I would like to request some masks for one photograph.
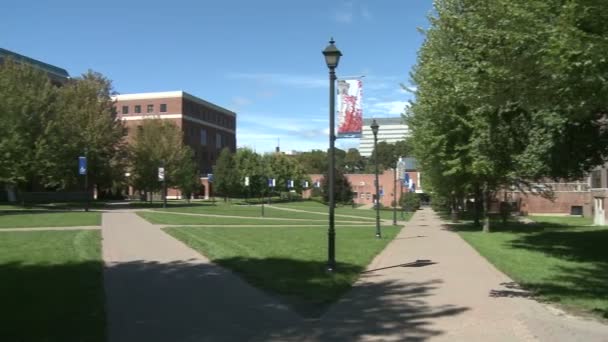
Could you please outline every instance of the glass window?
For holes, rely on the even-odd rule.
[[[591,175],[591,188],[600,188],[602,187],[601,182],[601,170],[595,170],[597,171],[593,171]]]
[[[148,106],[147,104],[147,113],[152,113],[154,110],[154,106],[153,104],[149,104]]]
[[[200,145],[205,146],[207,145],[207,133],[206,129],[202,128],[201,130],[200,128]]]
[[[129,106],[122,106],[122,114],[128,114],[129,112]]]
[[[165,104],[160,104],[160,112],[167,112],[167,105]]]
[[[134,108],[134,112],[137,113],[141,113],[141,105],[135,105]]]
[[[216,148],[218,148],[218,149],[222,147],[222,135],[220,133],[216,133]]]

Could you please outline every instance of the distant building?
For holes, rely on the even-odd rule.
[[[404,124],[402,118],[375,118],[376,121],[379,126],[378,135],[378,142],[384,141],[388,143],[394,143],[401,140],[404,140],[409,134],[408,126]],[[363,120],[363,127],[359,145],[359,151],[362,156],[367,157],[371,156],[373,151],[374,137],[370,126],[372,123],[373,119],[368,118]]]
[[[212,168],[216,161],[219,154],[223,148],[228,147],[232,152],[236,152],[236,113],[182,91],[171,91],[169,92],[161,92],[126,94],[117,95],[113,97],[118,118],[124,121],[129,133],[129,138],[133,137],[138,127],[142,126],[142,121],[149,118],[157,118],[171,121],[183,131],[184,143],[193,149],[203,183],[205,196],[209,196],[209,187],[207,174],[212,173]],[[169,197],[178,198],[182,196],[173,188],[169,193]]]
[[[52,82],[57,85],[61,85],[70,79],[68,72],[64,69],[20,54],[1,48],[0,49],[0,64],[4,63],[5,60],[10,59],[18,63],[28,64],[33,67],[41,70],[47,73]]]

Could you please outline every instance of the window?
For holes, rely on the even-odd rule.
[[[122,106],[122,114],[128,114],[129,112],[129,106]]]
[[[600,188],[602,187],[601,182],[601,170],[596,170],[591,173],[591,188]]]
[[[135,105],[134,108],[134,112],[137,113],[141,113],[141,105]]]
[[[147,104],[147,113],[152,113],[154,110],[154,106],[153,104],[149,104],[148,106]]]
[[[160,112],[167,112],[167,105],[165,104],[160,104]]]
[[[200,128],[200,145],[205,146],[207,145],[207,133],[206,129],[202,128],[201,130]]]
[[[222,146],[222,135],[220,133],[216,133],[216,148],[220,149]]]

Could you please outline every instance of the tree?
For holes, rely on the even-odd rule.
[[[267,186],[267,173],[262,160],[262,156],[247,148],[239,148],[236,153],[235,158],[236,164],[236,168],[239,174],[238,178],[241,185],[241,194],[245,196],[258,197],[263,196],[264,193]],[[249,186],[245,186],[245,178],[249,177]]]
[[[160,191],[162,183],[158,179],[158,167],[165,166],[165,181],[168,186],[174,186],[182,188],[186,193],[193,188],[193,179],[198,173],[191,148],[183,144],[183,135],[180,129],[172,122],[155,118],[144,120],[130,147],[131,179],[135,188],[149,192]]]
[[[325,172],[328,168],[328,157],[326,152],[321,150],[313,150],[309,152],[304,152],[296,156],[296,158],[306,173],[311,174],[321,174]]]
[[[303,189],[302,185],[302,181],[310,181],[308,175],[297,160],[282,154],[270,154],[266,156],[266,162],[269,167],[269,176],[276,180],[276,184],[275,191],[282,191],[287,192],[291,190],[287,185],[287,180],[294,180],[294,189],[297,193],[301,193]]]
[[[222,149],[213,168],[214,182],[214,188],[216,192],[224,196],[224,200],[227,201],[228,197],[233,196],[239,191],[240,182],[239,175],[237,168],[237,164],[233,153],[227,148]]]
[[[569,179],[580,177],[608,157],[608,132],[602,123],[608,110],[607,64],[604,59],[608,44],[604,38],[608,31],[607,17],[601,1],[587,0],[559,1],[493,0],[482,2],[471,0],[440,0],[435,3],[436,14],[430,18],[431,26],[427,31],[412,78],[417,87],[416,100],[409,109],[406,118],[412,133],[413,149],[432,188],[443,196],[460,197],[466,194],[483,194],[486,211],[493,192],[503,187],[514,185],[524,190],[530,183],[547,177]],[[490,230],[487,215],[483,230]]]
[[[350,204],[353,200],[353,194],[351,185],[344,173],[340,169],[336,169],[335,173],[335,177],[334,196],[335,203]],[[327,204],[329,201],[329,190],[328,173],[326,172],[321,182],[321,186],[323,193],[323,199]]]
[[[49,121],[51,121],[56,111],[57,89],[53,86],[45,73],[27,65],[16,63],[9,59],[0,65],[0,119],[2,123],[0,127],[0,177],[0,183],[31,189],[37,185],[36,180],[38,175],[36,158]]]
[[[358,149],[354,148],[350,148],[346,153],[344,159],[344,166],[346,170],[351,173],[355,173],[363,170],[365,166],[365,160],[360,154]]]
[[[77,157],[86,153],[87,160],[89,184],[96,184],[99,189],[110,189],[118,182],[123,181],[126,167],[126,130],[121,121],[117,120],[113,110],[113,102],[111,98],[112,89],[111,82],[101,74],[90,71],[80,77],[73,79],[58,90],[57,112],[53,119],[47,122],[45,133],[40,142],[36,157],[41,182],[44,186],[58,188],[67,188],[78,184],[80,177],[77,171]]]

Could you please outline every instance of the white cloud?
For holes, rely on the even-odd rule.
[[[352,22],[354,16],[352,12],[338,12],[337,14],[336,12],[335,18],[336,22],[341,23],[348,24]]]
[[[252,101],[246,97],[236,96],[232,98],[232,102],[233,106],[239,107],[246,106],[252,104]]]
[[[271,73],[231,73],[226,76],[231,79],[236,79],[258,81],[256,82],[292,86],[302,88],[324,88],[328,87],[328,82],[325,78],[306,75]]]

